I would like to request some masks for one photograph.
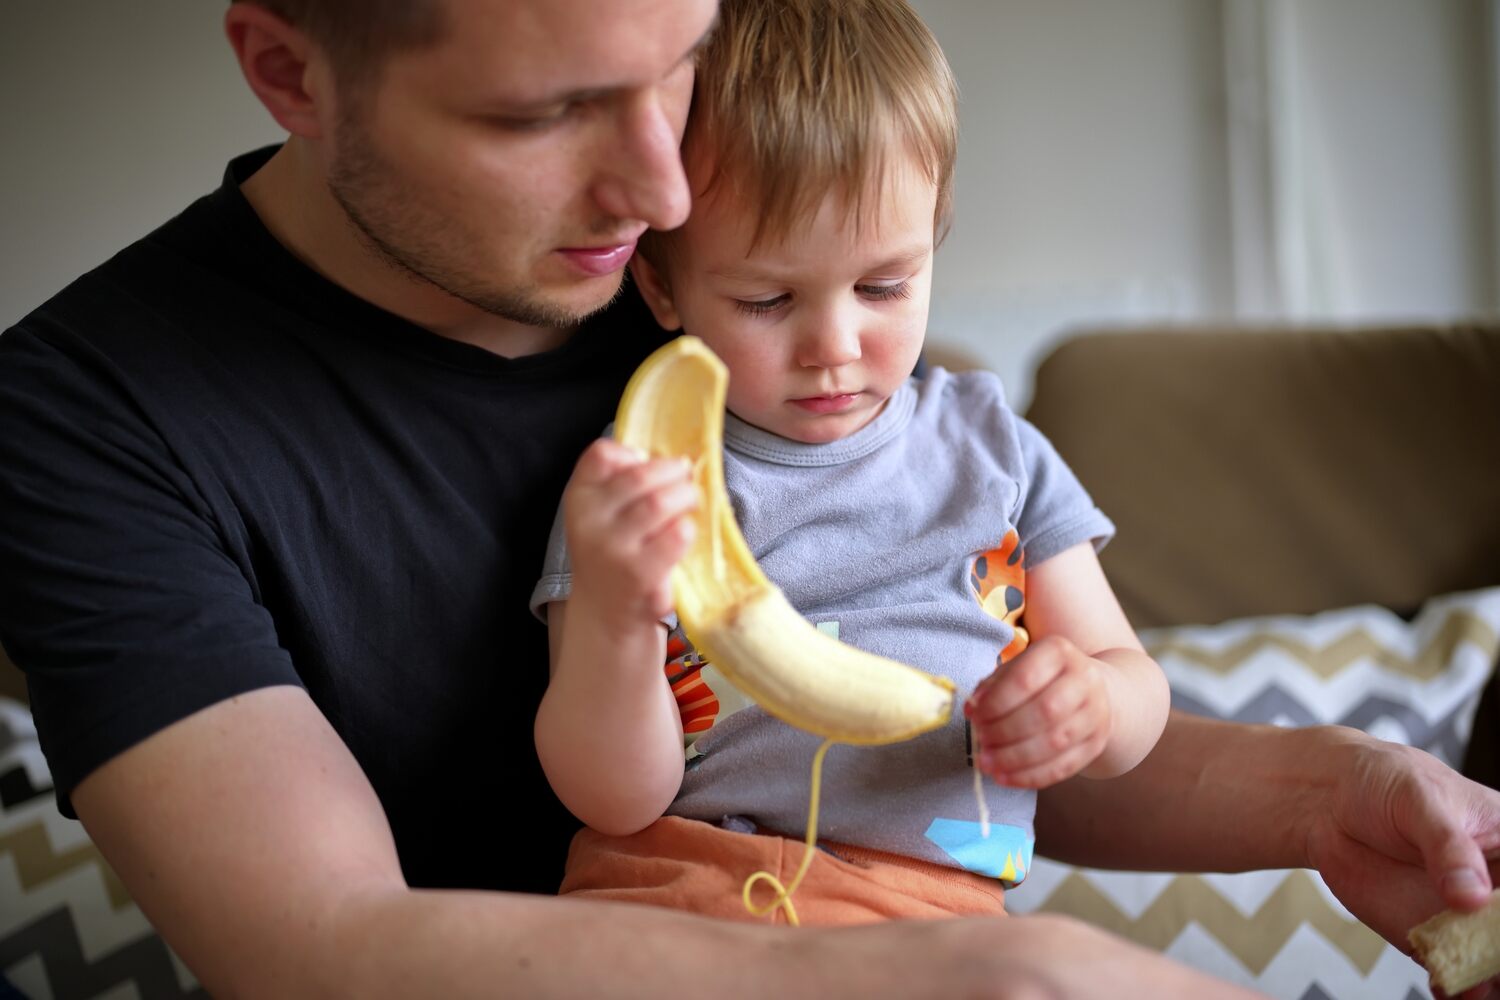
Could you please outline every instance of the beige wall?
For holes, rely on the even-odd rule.
[[[1033,363],[1064,327],[1079,322],[1224,313],[1231,303],[1224,131],[1220,5],[1195,0],[914,0],[947,52],[962,90],[956,225],[937,262],[932,334],[967,349],[1001,373],[1014,393],[1023,394]]]
[[[5,0],[0,35],[0,231],[0,326],[7,326],[73,278],[218,184],[226,160],[236,152],[279,139],[279,130],[243,84],[220,29],[224,0]]]
[[[964,92],[956,225],[939,258],[933,309],[934,333],[1000,371],[1022,403],[1033,363],[1069,325],[1082,322],[1223,317],[1234,307],[1223,81],[1223,0],[914,0],[950,55]],[[7,0],[0,40],[0,325],[7,325],[77,275],[215,185],[229,155],[279,138],[278,130],[242,84],[220,29],[224,0]],[[1239,0],[1278,6],[1300,25],[1302,67],[1318,93],[1299,104],[1342,180],[1317,203],[1340,222],[1359,273],[1346,284],[1368,315],[1463,313],[1492,306],[1496,293],[1494,235],[1484,196],[1493,183],[1483,82],[1488,50],[1479,13],[1485,0]]]

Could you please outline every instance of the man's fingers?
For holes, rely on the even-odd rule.
[[[1447,828],[1434,834],[1432,840],[1421,844],[1425,867],[1446,904],[1451,908],[1465,912],[1478,909],[1484,904],[1493,888],[1486,860],[1469,833],[1456,828]]]
[[[1425,870],[1447,907],[1466,912],[1477,909],[1486,902],[1493,886],[1485,853],[1472,832],[1462,825],[1463,810],[1447,809],[1440,796],[1429,794],[1418,796],[1415,804],[1416,818],[1414,839],[1421,854]]]

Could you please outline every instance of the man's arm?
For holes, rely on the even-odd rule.
[[[1250,995],[1072,921],[1047,917],[895,923],[823,932],[708,920],[668,910],[503,893],[407,889],[380,804],[351,756],[302,690],[280,686],[256,691],[198,712],[119,755],[80,783],[72,799],[91,834],[152,921],[214,996],[558,996],[659,996],[686,981],[723,996],[897,996],[1094,997],[1105,982],[1115,995],[1245,997]]]
[[[1407,930],[1446,906],[1466,912],[1481,906],[1500,869],[1500,793],[1467,780],[1426,753],[1336,726],[1293,730],[1219,722],[1174,711],[1159,744],[1136,770],[1108,782],[1070,781],[1040,793],[1037,820],[1038,841],[1051,857],[1094,866],[1181,871],[1236,871],[1263,868],[1316,868],[1343,903],[1360,919],[1405,951]]]

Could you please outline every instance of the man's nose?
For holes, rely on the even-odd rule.
[[[674,229],[686,221],[690,208],[690,193],[681,158],[680,147],[681,114],[674,112],[671,95],[648,91],[637,96],[626,106],[618,133],[618,145],[603,151],[606,160],[594,193],[600,208],[613,218],[644,222],[653,229],[664,230]]]

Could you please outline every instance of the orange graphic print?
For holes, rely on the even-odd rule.
[[[1022,652],[1029,643],[1029,635],[1020,624],[1025,605],[1024,554],[1017,531],[1009,530],[997,547],[978,555],[971,566],[970,581],[974,593],[984,611],[1014,628],[1013,638],[1000,654],[999,663],[1006,663]]]
[[[708,685],[702,680],[701,671],[704,661],[689,645],[679,626],[668,635],[665,671],[681,717],[685,738],[708,731],[712,727],[720,712],[720,702]]]

